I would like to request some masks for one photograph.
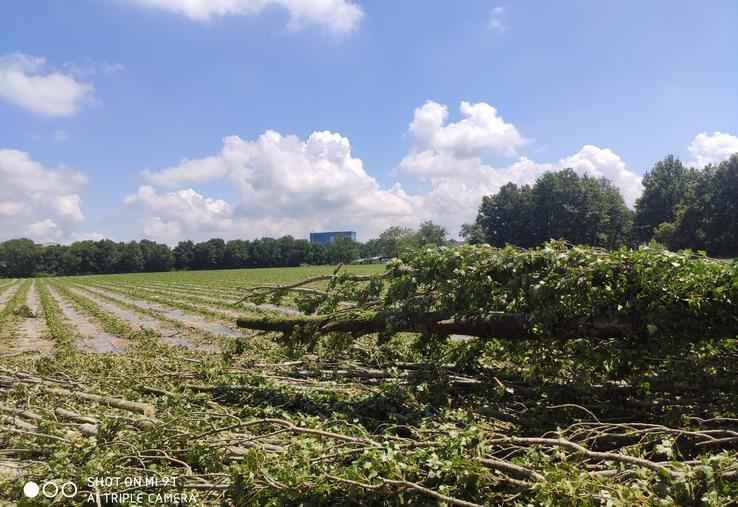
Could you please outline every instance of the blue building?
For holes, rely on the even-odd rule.
[[[356,240],[356,231],[335,231],[333,232],[324,232],[310,233],[310,243],[323,244],[330,244],[334,243],[337,238],[344,237],[348,238],[355,242]]]

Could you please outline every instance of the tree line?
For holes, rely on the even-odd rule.
[[[572,243],[612,248],[656,242],[671,250],[688,249],[705,252],[714,257],[738,257],[738,153],[725,161],[699,169],[685,166],[678,158],[669,155],[643,175],[644,190],[632,210],[626,206],[620,193],[610,180],[585,175],[580,176],[570,169],[545,173],[532,185],[519,186],[512,183],[503,186],[498,193],[484,197],[474,223],[462,225],[460,233],[469,243],[488,243],[494,246],[515,245],[527,248],[551,239],[564,239]]]
[[[304,239],[296,239],[291,236],[245,240],[238,239],[227,241],[217,238],[197,243],[188,240],[179,242],[175,247],[149,240],[117,242],[107,239],[96,241],[88,240],[75,242],[69,245],[40,245],[29,239],[14,239],[0,243],[0,277],[20,277],[101,274],[168,271],[173,270],[258,268],[349,263],[361,258],[397,256],[402,249],[414,246],[446,243],[446,229],[427,221],[417,230],[400,227],[390,227],[377,238],[362,244],[346,238],[338,238],[331,245],[314,244]]]

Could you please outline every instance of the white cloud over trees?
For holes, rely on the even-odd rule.
[[[738,137],[722,132],[716,131],[711,135],[705,132],[697,134],[688,148],[689,153],[693,157],[693,161],[686,163],[690,166],[701,168],[708,164],[715,164],[727,159],[733,154],[738,152]]]

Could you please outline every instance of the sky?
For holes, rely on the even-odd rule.
[[[723,160],[738,149],[738,5],[733,1],[577,1],[269,0],[8,0],[0,2],[0,240],[18,237],[58,243],[105,238],[121,241],[146,238],[173,244],[183,239],[279,237],[286,234],[305,239],[312,230],[355,230],[360,241],[370,240],[390,225],[415,226],[428,219],[441,224],[455,237],[462,223],[473,221],[483,196],[495,193],[504,183],[530,184],[544,172],[565,168],[613,180],[631,208],[642,190],[641,175],[669,153],[696,167]]]

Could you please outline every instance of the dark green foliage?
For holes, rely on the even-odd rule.
[[[445,227],[435,224],[431,221],[426,221],[421,224],[416,232],[417,242],[419,246],[428,246],[426,245],[439,246],[444,245],[447,241],[447,232]]]
[[[637,201],[635,223],[639,239],[644,242],[652,238],[671,249],[690,248],[694,250],[704,250],[713,256],[732,258],[738,256],[738,155],[733,155],[730,159],[715,165],[709,165],[702,169],[685,169],[679,160],[669,157],[655,166],[653,170],[644,176],[645,194]]]
[[[704,249],[712,255],[723,257],[738,257],[738,155],[733,155],[730,159],[715,166],[710,165],[695,174],[690,180],[689,190],[678,204],[673,221],[661,227],[661,238],[657,233],[657,239],[672,248],[685,248]]]
[[[370,240],[361,247],[361,257],[369,257],[380,256],[388,258],[398,257],[404,250],[411,249],[421,246],[441,246],[448,243],[448,233],[446,228],[430,221],[425,221],[415,230],[409,227],[391,226],[384,231],[375,239]]]
[[[173,249],[173,253],[175,262],[175,269],[186,269],[192,266],[192,262],[194,255],[194,244],[190,239],[185,241],[180,241],[177,246]]]
[[[578,176],[571,168],[555,172],[548,172],[541,176],[532,187],[526,186],[519,187],[513,183],[505,184],[496,195],[484,197],[474,226],[467,225],[468,234],[477,234],[480,229],[489,244],[496,246],[511,244],[524,247],[534,246],[550,239],[564,239],[571,242],[611,248],[628,243],[632,218],[632,213],[625,205],[617,188],[606,179],[587,176]]]
[[[167,245],[147,240],[142,240],[139,244],[144,261],[144,266],[143,270],[147,272],[155,272],[168,271],[173,267],[174,261],[174,257],[171,251]]]
[[[310,244],[307,240],[284,236],[278,239],[266,238],[251,240],[233,240],[226,242],[218,237],[199,243],[182,241],[172,250],[165,244],[147,240],[116,243],[107,239],[96,241],[81,241],[66,245],[39,245],[28,239],[12,240],[0,244],[0,277],[4,278],[61,275],[161,272],[173,269],[227,269],[299,266],[303,264],[321,265],[328,264],[350,263],[359,258],[360,244],[343,238],[331,245]]]
[[[35,273],[37,264],[40,259],[40,253],[32,240],[26,239],[19,239],[3,242],[0,246],[0,276],[5,277],[27,277],[31,276]]]
[[[686,168],[679,159],[670,154],[664,160],[657,163],[651,171],[645,173],[643,179],[644,192],[636,202],[636,213],[634,221],[634,236],[637,241],[646,242],[653,238],[662,223],[670,223],[674,221],[679,204],[683,202],[689,190],[697,175],[696,171]]]

